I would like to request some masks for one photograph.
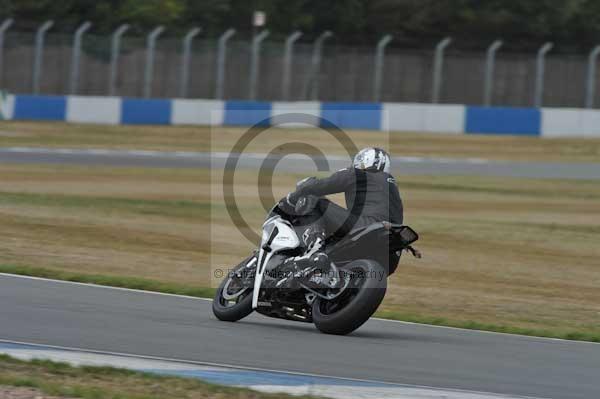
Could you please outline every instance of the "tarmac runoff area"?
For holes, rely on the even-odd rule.
[[[267,154],[252,153],[236,154],[212,152],[188,152],[182,151],[172,152],[140,150],[73,149],[21,147],[0,148],[0,163],[97,165],[110,166],[175,168],[205,168],[222,169],[235,164],[236,168],[246,169],[275,168],[282,171],[295,172],[315,172],[317,162],[322,166],[318,169],[332,171],[347,167],[350,163],[349,157],[339,156],[316,157],[312,159],[302,155],[290,155],[283,157],[268,156]],[[419,175],[447,175],[507,177],[553,179],[577,179],[596,180],[600,179],[600,163],[521,162],[511,161],[495,161],[476,158],[457,159],[451,158],[404,157],[393,157],[392,162],[394,174]]]

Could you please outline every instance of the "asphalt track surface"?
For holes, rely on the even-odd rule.
[[[343,337],[323,335],[310,324],[284,321],[253,315],[237,323],[220,322],[211,314],[211,301],[192,298],[4,275],[0,275],[0,339],[103,351],[316,374],[322,375],[534,397],[588,399],[600,397],[600,345],[596,344],[489,333],[379,320],[372,320],[351,335]]]
[[[236,161],[236,169],[258,169],[262,167],[284,171],[312,173],[316,170],[316,163],[321,166],[320,170],[336,170],[348,166],[349,158],[341,156],[330,156],[312,160],[304,156],[268,157],[264,154],[255,154],[251,153],[239,154],[194,152],[171,152],[131,150],[71,149],[29,148],[16,147],[12,148],[0,148],[0,163],[98,165],[132,167],[189,168],[225,168],[229,162]],[[482,159],[463,159],[408,157],[395,157],[392,161],[394,174],[417,175],[446,175],[487,176],[560,179],[600,179],[600,163],[518,162],[510,161],[494,161]]]

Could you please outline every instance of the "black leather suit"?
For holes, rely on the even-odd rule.
[[[309,179],[298,186],[296,191],[289,195],[290,201],[294,203],[302,197],[312,195],[318,197],[339,193],[344,193],[347,207],[346,209],[322,197],[318,202],[317,209],[321,217],[320,223],[324,226],[327,235],[345,235],[353,229],[377,222],[386,221],[399,224],[403,224],[403,207],[399,192],[394,177],[385,172],[360,170],[350,167],[338,171],[326,178],[321,179],[313,178]]]

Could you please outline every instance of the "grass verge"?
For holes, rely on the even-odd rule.
[[[183,284],[167,283],[146,279],[126,277],[80,274],[35,267],[12,265],[0,265],[0,272],[21,275],[76,282],[87,283],[110,286],[191,296],[202,298],[214,298],[215,288],[197,287],[187,286]],[[381,310],[374,315],[379,318],[416,323],[494,332],[571,340],[593,342],[600,342],[600,334],[577,331],[553,331],[525,328],[507,325],[488,324],[470,320],[455,320],[439,317],[435,317],[407,314],[393,311]]]
[[[187,398],[194,399],[214,398],[259,399],[293,398],[285,394],[268,394],[241,388],[227,387],[201,381],[196,379],[166,376],[108,367],[95,367],[89,366],[75,367],[65,363],[41,360],[24,361],[0,354],[0,385],[16,387],[25,387],[34,388],[48,395],[92,399],[117,399]],[[309,399],[308,395],[299,398]]]
[[[243,127],[173,126],[143,126],[121,125],[114,126],[49,122],[1,121],[0,126],[0,147],[22,146],[47,147],[133,149],[142,149],[172,151],[230,151],[248,129]],[[416,132],[392,132],[348,130],[347,134],[357,148],[377,146],[389,149],[394,155],[463,158],[481,158],[528,161],[598,162],[600,158],[600,139],[547,138],[501,135],[462,135]],[[339,142],[320,129],[294,129],[270,128],[250,143],[246,151],[255,152],[286,151],[286,145],[292,142],[317,143],[320,151],[327,154],[346,154],[345,150]]]
[[[12,265],[0,264],[0,272],[4,273],[66,281],[101,285],[124,288],[166,293],[204,298],[212,298],[215,292],[215,288],[200,287],[196,287],[175,283],[169,283],[143,278],[119,276],[112,276],[93,274],[83,274],[30,266]]]
[[[592,342],[600,343],[600,334],[589,333],[576,331],[566,331],[562,332],[523,328],[514,326],[483,323],[475,321],[460,321],[437,317],[431,317],[416,315],[412,315],[389,311],[380,311],[376,313],[376,317],[392,320],[396,320],[414,323],[466,329],[511,334],[568,340]]]

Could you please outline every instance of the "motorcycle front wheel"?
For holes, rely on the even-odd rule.
[[[331,301],[318,297],[312,304],[312,315],[315,326],[323,333],[339,335],[345,335],[351,333],[367,321],[377,309],[385,296],[387,285],[387,272],[378,262],[371,260],[357,260],[352,262],[343,270],[350,282],[342,294]]]
[[[250,256],[233,269],[223,280],[217,290],[212,305],[213,313],[219,320],[233,322],[237,321],[249,315],[253,311],[252,306],[252,288],[248,284],[244,284],[244,280],[254,281],[252,277],[244,274],[253,272],[256,269],[246,268],[246,265],[254,259],[254,256]]]

